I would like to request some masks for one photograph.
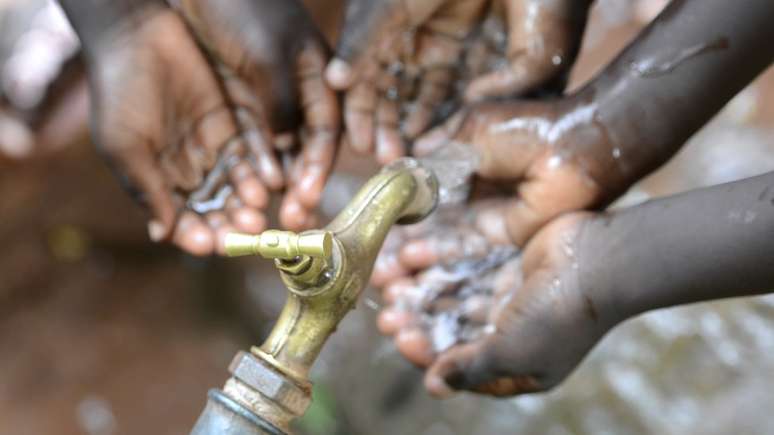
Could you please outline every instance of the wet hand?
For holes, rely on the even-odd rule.
[[[415,151],[417,155],[425,155],[454,141],[474,147],[480,156],[477,176],[513,190],[513,199],[501,210],[511,241],[521,247],[546,223],[565,212],[601,207],[623,192],[629,185],[624,173],[625,159],[611,142],[603,125],[597,121],[594,103],[570,97],[563,100],[495,103],[482,103],[465,108],[442,126],[428,133],[416,142]]]
[[[237,119],[263,187],[276,191],[286,185],[286,192],[280,211],[280,222],[288,229],[301,230],[313,224],[313,214],[332,166],[340,128],[340,111],[336,94],[324,83],[323,70],[328,60],[327,45],[302,5],[295,1],[235,1],[225,3],[213,0],[182,0],[181,11],[216,64],[230,100],[237,108]],[[277,151],[283,151],[292,162],[284,173]]]
[[[148,7],[143,14],[100,40],[89,54],[94,112],[94,136],[116,171],[150,208],[153,216],[148,229],[154,241],[171,240],[186,251],[199,255],[208,255],[222,247],[220,241],[227,231],[235,229],[251,232],[262,231],[266,220],[258,210],[266,205],[267,196],[239,166],[229,167],[226,171],[227,184],[219,186],[222,199],[230,198],[225,210],[203,216],[186,207],[189,196],[203,184],[220,159],[241,158],[246,151],[240,142],[233,140],[238,134],[232,113],[212,71],[181,19],[171,10],[161,7]],[[235,186],[237,196],[231,193],[231,185]]]
[[[326,79],[337,90],[346,90],[344,111],[347,134],[345,139],[354,150],[363,153],[375,152],[378,162],[386,164],[405,154],[404,140],[411,140],[426,130],[436,115],[436,110],[451,95],[456,79],[456,71],[464,48],[464,40],[480,22],[489,0],[351,0],[348,5],[345,24],[335,58],[326,69]]]
[[[504,0],[495,4],[503,9],[497,15],[501,13],[507,23],[507,41],[506,62],[494,71],[485,74],[473,80],[468,86],[465,92],[465,99],[469,102],[481,100],[492,97],[518,96],[542,87],[548,86],[562,90],[568,74],[579,51],[591,1],[587,0]]]
[[[487,265],[497,267],[483,272],[469,265],[484,264],[481,259],[491,258],[498,250],[490,248],[489,253],[472,264],[470,258],[461,258],[445,268],[445,273],[430,269],[414,277],[395,282],[384,290],[384,299],[390,306],[379,315],[379,327],[383,333],[394,336],[399,351],[414,364],[426,369],[425,384],[429,392],[438,397],[447,397],[460,389],[497,396],[506,396],[547,390],[564,380],[595,344],[616,322],[603,302],[595,301],[585,292],[579,281],[578,245],[583,226],[590,218],[590,214],[572,214],[554,221],[543,229],[527,246],[521,257]],[[471,272],[463,286],[452,279],[459,270]]]

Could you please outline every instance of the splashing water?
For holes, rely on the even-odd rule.
[[[440,205],[460,204],[466,201],[469,197],[472,185],[472,178],[480,163],[480,157],[472,146],[456,142],[450,142],[428,156],[418,159],[421,164],[435,173],[439,183],[439,195]]]
[[[205,214],[212,211],[224,210],[226,202],[233,192],[233,187],[225,183],[227,179],[228,173],[235,165],[239,163],[240,159],[237,155],[233,155],[234,149],[230,144],[224,152],[228,157],[222,158],[217,162],[215,166],[206,176],[200,188],[190,194],[187,203],[188,208],[200,214]]]
[[[488,325],[486,319],[479,318],[473,305],[467,302],[477,299],[488,302],[483,304],[488,308],[494,303],[497,274],[506,263],[519,260],[520,250],[510,246],[498,246],[492,248],[484,258],[463,260],[454,264],[434,266],[426,271],[423,282],[416,289],[420,296],[403,302],[403,308],[417,312],[423,312],[421,319],[422,325],[429,333],[433,349],[437,352],[441,352],[455,345],[471,341],[486,333]],[[439,305],[442,300],[446,302],[453,301],[453,306],[439,310]]]

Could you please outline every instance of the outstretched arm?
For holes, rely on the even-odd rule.
[[[443,396],[455,389],[464,389],[496,395],[509,395],[550,389],[565,379],[610,328],[627,319],[649,310],[712,299],[761,294],[774,290],[774,177],[773,173],[658,200],[610,214],[574,213],[553,221],[537,234],[524,251],[522,263],[524,282],[503,293],[491,313],[491,332],[469,343],[454,347],[435,357],[426,377],[426,384],[431,393]]]
[[[593,106],[593,119],[603,136],[596,144],[599,149],[589,150],[600,179],[627,187],[665,162],[697,131],[701,128],[734,96],[770,65],[774,57],[774,27],[770,26],[774,15],[774,2],[766,0],[751,0],[739,3],[722,0],[673,0],[652,24],[597,77],[576,96],[576,112]]]
[[[592,299],[600,301],[605,313],[615,319],[626,318],[653,309],[713,299],[760,294],[774,291],[774,172],[765,175],[654,201],[592,220],[583,231],[579,240],[579,252],[585,256],[581,266],[581,286],[590,292]]]
[[[517,183],[518,195],[506,211],[507,226],[514,242],[522,246],[535,232],[552,219],[568,211],[603,207],[629,188],[634,183],[666,161],[698,130],[704,125],[739,91],[770,65],[774,57],[774,28],[769,24],[774,16],[774,1],[750,0],[742,4],[721,0],[674,0],[642,34],[590,83],[576,94],[555,101],[512,101],[471,106],[437,130],[423,137],[414,149],[425,154],[452,141],[473,144],[482,158],[478,173],[482,178]]]

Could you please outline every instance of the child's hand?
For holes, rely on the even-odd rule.
[[[579,281],[578,239],[590,214],[572,214],[554,221],[539,232],[526,247],[522,259],[523,284],[499,292],[490,312],[490,327],[482,336],[464,344],[453,347],[437,355],[429,366],[424,383],[430,393],[439,397],[446,397],[456,390],[467,390],[497,396],[506,396],[547,390],[558,384],[568,376],[603,335],[617,323],[603,302],[594,300]]]
[[[425,155],[452,142],[472,145],[479,152],[480,160],[477,176],[515,190],[514,197],[502,211],[511,241],[518,246],[524,246],[531,236],[545,224],[562,213],[602,206],[628,188],[624,159],[611,143],[602,124],[596,120],[594,103],[569,97],[561,100],[549,101],[523,101],[499,103],[484,103],[470,106],[462,110],[444,125],[428,133],[416,142],[415,149],[417,155]]]
[[[508,32],[507,62],[503,67],[476,79],[468,85],[465,95],[466,100],[470,102],[492,97],[499,98],[510,96],[517,96],[544,86],[555,80],[562,89],[567,74],[573,65],[581,44],[591,0],[503,0],[503,6]]]
[[[404,141],[410,141],[426,131],[455,99],[456,93],[464,93],[469,100],[525,94],[554,81],[563,82],[563,75],[572,65],[579,46],[589,2],[570,0],[549,1],[521,0],[505,0],[505,14],[509,32],[506,66],[474,80],[466,92],[461,77],[472,78],[465,61],[469,48],[482,37],[478,31],[490,3],[486,0],[354,0],[349,2],[346,21],[335,59],[328,67],[326,75],[329,83],[337,89],[346,91],[345,116],[348,143],[357,151],[365,153],[374,151],[377,159],[383,165],[406,153]]]
[[[465,230],[468,239],[478,232],[484,246],[482,252],[460,254],[443,269],[431,268],[415,276],[395,281],[384,290],[384,299],[389,305],[379,316],[379,328],[384,333],[395,337],[396,346],[404,356],[418,366],[428,368],[425,380],[426,388],[435,396],[446,397],[456,390],[467,390],[498,396],[503,396],[546,390],[561,382],[576,366],[604,333],[616,323],[603,302],[593,300],[590,292],[585,292],[579,280],[578,240],[584,225],[590,218],[590,214],[572,214],[550,223],[533,238],[520,258],[503,256],[506,247],[490,241],[493,237],[471,229]],[[465,278],[460,274],[472,274]]]
[[[237,108],[237,119],[265,188],[276,190],[286,184],[287,192],[280,210],[280,221],[287,229],[300,230],[310,226],[325,183],[332,168],[340,127],[340,111],[336,94],[324,83],[323,74],[329,53],[326,43],[303,6],[295,0],[275,1],[247,1],[183,0],[181,6],[182,12],[217,65],[228,95]],[[294,148],[298,142],[301,150],[285,174],[276,154],[280,150],[287,151]]]
[[[92,42],[94,49],[89,52],[94,116],[94,134],[101,148],[117,171],[149,206],[153,214],[149,229],[150,237],[156,241],[171,239],[184,250],[197,255],[208,255],[223,247],[221,241],[225,233],[234,229],[249,232],[262,231],[266,221],[258,210],[266,204],[266,194],[250,187],[251,177],[238,166],[223,171],[223,179],[214,188],[224,187],[217,212],[199,213],[186,206],[192,192],[200,188],[215,170],[219,158],[241,158],[246,151],[240,141],[232,112],[212,70],[179,16],[168,8],[153,6],[119,26],[111,34]]]

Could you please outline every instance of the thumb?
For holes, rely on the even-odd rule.
[[[501,375],[502,371],[496,368],[507,364],[499,364],[494,353],[489,350],[502,345],[497,343],[496,336],[491,334],[480,340],[451,348],[439,356],[427,372],[424,382],[427,390],[433,395],[439,398],[447,398],[459,390],[465,390],[497,397],[502,397],[531,392],[539,391],[540,387],[534,377],[526,375]]]

